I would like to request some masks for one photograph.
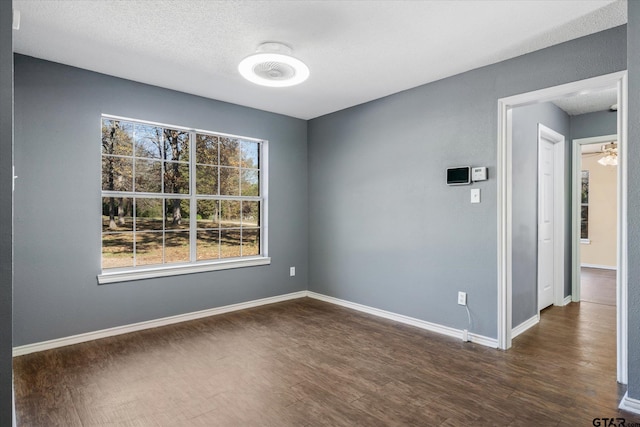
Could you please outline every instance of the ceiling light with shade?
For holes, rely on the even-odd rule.
[[[244,78],[256,84],[271,87],[287,87],[299,84],[308,79],[310,73],[309,69],[304,63],[295,57],[291,56],[292,50],[289,46],[276,42],[267,42],[260,45],[255,53],[244,58],[238,66],[238,70]]]

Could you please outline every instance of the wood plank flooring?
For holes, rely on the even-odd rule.
[[[529,426],[592,425],[595,417],[623,417],[629,422],[640,422],[640,418],[616,409],[624,389],[615,382],[615,307],[582,302],[544,310],[540,323],[515,339],[513,348],[506,352],[450,338],[308,298],[305,298],[18,357],[13,360],[18,426],[416,426]]]
[[[580,298],[583,301],[616,306],[616,270],[611,270],[585,267],[581,267]]]

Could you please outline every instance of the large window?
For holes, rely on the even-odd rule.
[[[262,264],[266,258],[264,215],[266,208],[264,162],[266,141],[104,116],[102,122],[102,282],[146,277],[166,274],[180,274],[194,271]]]

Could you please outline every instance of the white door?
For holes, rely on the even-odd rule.
[[[543,135],[539,136],[538,190],[538,308],[540,311],[554,303],[554,264],[555,260],[554,247],[555,222],[554,217],[555,211],[554,207],[555,169],[554,161],[555,157],[554,142],[548,139]]]

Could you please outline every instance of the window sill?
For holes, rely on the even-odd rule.
[[[132,270],[107,272],[97,276],[98,284],[104,284],[138,280],[153,278],[165,277],[204,272],[264,265],[268,265],[272,262],[270,257],[255,257],[257,258],[236,259],[219,261],[212,263],[201,263],[140,269]]]
[[[583,244],[590,244],[590,239],[580,239],[580,243]]]

